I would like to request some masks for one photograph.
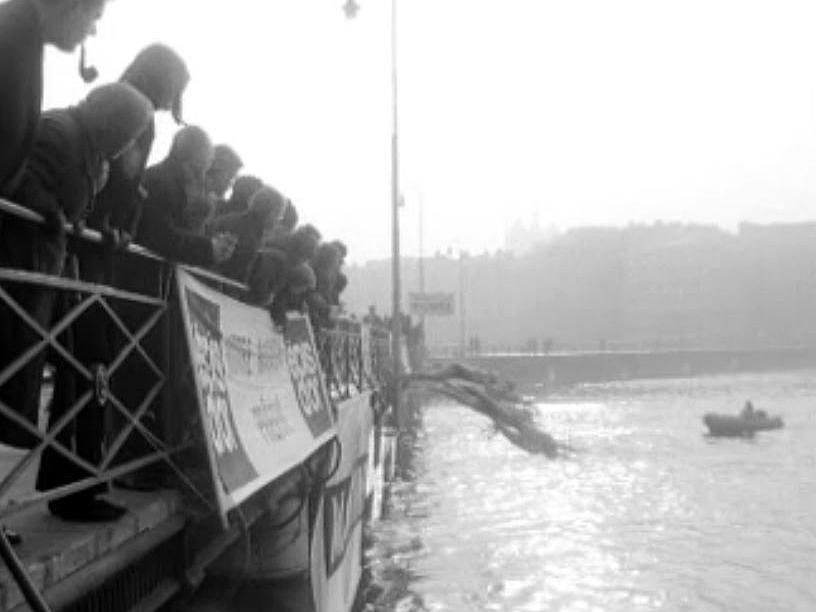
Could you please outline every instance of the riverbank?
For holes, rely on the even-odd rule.
[[[522,385],[543,389],[559,388],[579,383],[656,378],[668,378],[744,372],[760,372],[792,370],[816,367],[816,349],[808,347],[783,347],[739,350],[719,349],[594,352],[572,352],[537,354],[493,354],[469,355],[460,360],[470,365],[495,372],[501,376]],[[449,363],[451,359],[436,359],[435,363]]]

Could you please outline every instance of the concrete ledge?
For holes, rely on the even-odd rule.
[[[20,533],[25,541],[15,548],[35,585],[42,592],[47,592],[86,567],[125,545],[129,541],[171,519],[179,513],[180,501],[178,493],[174,491],[139,492],[115,491],[109,495],[109,499],[128,508],[129,512],[116,523],[95,523],[83,524],[66,522],[51,515],[43,505],[21,513],[7,521],[8,527]],[[0,571],[0,611],[12,610],[23,602],[22,594],[6,568],[2,567]]]

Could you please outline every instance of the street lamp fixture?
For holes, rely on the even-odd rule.
[[[343,6],[343,10],[347,19],[351,19],[355,18],[360,8],[358,4],[353,0],[348,0]]]

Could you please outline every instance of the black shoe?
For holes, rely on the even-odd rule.
[[[114,480],[114,486],[121,489],[139,492],[154,492],[162,489],[167,488],[166,478],[158,473],[136,473]]]
[[[51,513],[64,520],[71,522],[112,522],[118,520],[127,512],[126,508],[102,499],[89,499],[80,501],[72,500],[58,500],[49,501],[48,507]]]
[[[5,526],[2,526],[3,533],[10,544],[14,546],[21,544],[23,540],[21,535],[17,532]]]

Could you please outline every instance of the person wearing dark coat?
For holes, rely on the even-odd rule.
[[[94,32],[95,24],[103,12],[106,0],[11,0],[0,5],[0,197],[9,197],[17,188],[24,173],[25,163],[32,146],[41,111],[42,97],[42,72],[44,45],[50,44],[64,51],[72,51],[88,36]]]
[[[16,191],[23,177],[41,113],[44,45],[50,44],[64,51],[73,51],[86,37],[94,32],[94,25],[102,13],[106,0],[83,0],[79,2],[60,0],[11,0],[0,4],[0,198],[8,198]],[[18,235],[12,230],[2,228],[4,220],[12,217],[0,214],[0,267],[19,267],[26,264],[29,270],[40,271],[27,235]],[[0,336],[4,340],[0,345],[0,374],[17,356],[15,341],[21,339],[17,315],[0,303]],[[4,427],[6,419],[0,417],[0,426],[7,431],[0,435],[0,439],[17,446],[28,446],[35,443],[34,438],[18,427]],[[26,375],[19,373],[6,384],[6,391],[0,390],[0,402],[4,393],[14,396],[16,392],[8,390],[9,385],[20,384],[26,389]],[[21,540],[19,535],[3,527],[9,541],[17,545]],[[45,312],[32,312],[36,320],[45,316]],[[50,220],[52,226],[59,222],[59,218]],[[37,301],[33,296],[27,295],[28,301]]]
[[[249,288],[249,296],[253,303],[260,305],[271,305],[276,296],[280,295],[284,291],[289,280],[290,271],[308,262],[314,257],[319,245],[319,238],[315,236],[314,231],[308,227],[298,229],[293,233],[272,243],[266,245],[258,251],[250,266],[246,281]],[[279,302],[279,308],[285,302]]]
[[[327,303],[331,304],[335,284],[341,267],[341,250],[333,243],[323,243],[319,248],[311,263],[316,275],[317,281],[317,285],[316,289]]]
[[[235,180],[233,185],[231,194],[229,199],[220,203],[216,210],[216,218],[226,215],[246,212],[252,195],[262,188],[264,185],[263,181],[257,177],[252,175],[241,175]]]
[[[212,159],[212,147],[209,137],[200,127],[188,126],[176,133],[169,155],[163,161],[147,170],[145,178],[145,187],[148,192],[137,237],[138,242],[162,256],[186,264],[206,267],[221,263],[231,256],[235,241],[230,235],[218,234],[212,238],[184,229],[185,212],[191,199],[198,196],[203,191],[204,177]]]
[[[223,203],[226,194],[236,179],[236,176],[243,166],[243,161],[234,149],[228,145],[224,144],[217,144],[214,149],[214,157],[211,165],[207,172],[206,181],[207,192],[213,194],[219,202]],[[218,207],[223,209],[223,205]]]
[[[335,306],[341,306],[340,296],[348,285],[348,277],[343,272],[339,272],[335,283],[330,301],[330,305]]]
[[[118,248],[127,246],[137,231],[145,195],[142,185],[144,174],[155,136],[155,123],[152,119],[150,124],[133,146],[111,163],[110,176],[106,187],[98,197],[88,221],[89,226],[100,231],[111,246]],[[123,73],[120,81],[134,87],[150,100],[156,112],[169,110],[177,123],[181,121],[182,97],[190,78],[186,63],[174,50],[164,44],[153,44],[142,50]],[[111,282],[112,270],[103,268],[98,274],[99,278],[88,279],[98,282]],[[92,272],[86,264],[86,273]]]
[[[219,273],[242,282],[246,280],[250,265],[257,252],[262,245],[263,238],[279,221],[287,205],[287,200],[276,190],[270,187],[264,187],[252,196],[248,210],[244,213],[236,213],[216,219],[212,224],[211,228],[214,233],[225,233],[235,236],[237,241],[235,249],[231,257],[217,268]]]
[[[287,253],[282,248],[263,248],[257,252],[250,265],[246,281],[249,291],[248,295],[251,302],[259,306],[270,306],[275,296],[283,290],[287,281],[287,273],[291,266]]]
[[[289,199],[288,205],[284,214],[280,221],[264,239],[265,244],[272,246],[283,244],[286,240],[294,231],[298,223],[299,218],[297,210],[293,203]]]
[[[340,265],[342,266],[345,262],[345,260],[348,254],[348,249],[345,243],[340,240],[335,240],[330,243],[336,248],[339,254],[340,258]]]
[[[214,157],[205,177],[204,191],[197,197],[192,198],[184,214],[184,228],[195,233],[212,233],[211,225],[219,209],[223,209],[225,203],[224,196],[242,166],[242,162],[235,151],[227,145],[216,145],[214,149]]]
[[[316,283],[315,275],[308,263],[304,262],[287,268],[285,281],[281,290],[275,295],[269,308],[271,317],[276,325],[285,329],[287,312],[302,312],[306,307],[306,299],[310,292],[314,290]]]
[[[9,215],[4,219],[0,244],[0,265],[57,276],[62,273],[66,250],[65,221],[75,223],[81,219],[104,180],[108,158],[115,156],[144,128],[143,115],[145,99],[131,88],[124,86],[95,88],[78,107],[45,112],[39,124],[32,151],[18,189],[11,195],[17,202],[44,216],[45,224],[37,225]],[[41,353],[0,388],[0,400],[33,423],[37,422],[40,382],[44,357]],[[14,314],[4,310],[0,316],[0,372],[40,337]],[[52,289],[21,284],[8,286],[7,291],[40,326],[47,328],[51,321],[55,295]],[[0,423],[0,441],[14,446],[31,447],[37,438],[3,419]],[[115,121],[116,130],[107,130],[110,120]]]
[[[49,218],[58,218],[76,226],[83,218],[107,179],[108,164],[133,142],[146,127],[152,115],[152,105],[142,94],[126,84],[114,84],[95,88],[78,106],[43,112],[22,182],[14,196],[22,204]],[[18,235],[28,231],[31,242],[30,249],[41,270],[53,275],[61,275],[66,255],[66,237],[62,223],[37,227],[9,220],[4,228],[13,230]],[[56,440],[89,462],[100,461],[103,424],[98,412],[86,409],[56,435]],[[87,477],[87,472],[48,446],[43,452],[37,486],[41,490],[47,490]],[[23,386],[17,389],[16,398],[9,398],[32,422],[36,422],[45,355],[42,351],[26,365]],[[71,366],[58,357],[53,399],[50,414],[52,424],[61,421],[78,395],[74,387],[78,377]],[[46,330],[50,327],[57,294],[53,289],[33,287],[17,298]],[[87,498],[77,494],[48,503],[54,514],[70,517],[81,500],[84,511],[99,514],[99,506],[90,494]],[[82,354],[83,343],[73,343],[73,329],[69,328],[61,335],[61,342],[76,359],[87,366]],[[37,336],[19,329],[13,337],[21,342],[11,342],[20,354]],[[106,511],[108,502],[98,502]]]

